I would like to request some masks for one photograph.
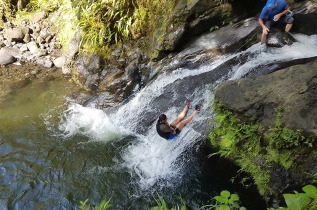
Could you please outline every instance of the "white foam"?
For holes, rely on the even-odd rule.
[[[295,59],[308,58],[317,56],[317,35],[308,36],[302,35],[293,35],[298,42],[293,43],[291,46],[285,46],[281,48],[266,48],[266,46],[259,43],[254,45],[246,51],[253,53],[257,53],[257,55],[250,59],[246,62],[241,65],[236,66],[233,70],[233,75],[230,79],[232,80],[241,78],[243,76],[251,69],[256,66],[263,65],[270,63],[273,63],[277,61],[287,61]]]
[[[78,134],[84,135],[96,140],[108,141],[120,138],[124,133],[113,124],[111,120],[104,111],[95,108],[85,107],[78,104],[71,104],[68,109],[64,112],[63,119],[59,127],[63,131],[65,136],[72,136]]]

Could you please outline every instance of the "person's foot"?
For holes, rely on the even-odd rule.
[[[187,106],[189,110],[190,108],[191,110],[192,106],[190,102],[190,100],[187,100],[186,102],[186,106]]]
[[[195,106],[195,110],[197,110],[199,112],[201,108],[201,106],[199,104]]]

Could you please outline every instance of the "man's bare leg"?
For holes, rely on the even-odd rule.
[[[186,115],[188,111],[188,109],[189,109],[187,105],[186,105],[182,112],[178,115],[178,117],[169,125],[171,125],[175,127],[176,127],[176,126],[179,122],[183,120],[183,119]]]
[[[287,24],[285,30],[285,32],[289,32],[292,27],[293,24]]]
[[[266,42],[267,34],[268,33],[262,33],[261,40],[261,44],[264,44]]]
[[[185,125],[191,121],[198,112],[196,109],[189,117],[182,121],[177,124],[176,127],[177,128],[180,130],[182,130]]]

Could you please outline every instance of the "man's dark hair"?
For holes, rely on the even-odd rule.
[[[162,121],[167,119],[167,118],[165,114],[161,114],[159,117],[159,121]]]

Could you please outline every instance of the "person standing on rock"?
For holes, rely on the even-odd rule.
[[[167,121],[167,117],[165,114],[161,114],[157,122],[156,127],[158,134],[163,138],[168,139],[166,140],[171,140],[178,136],[178,135],[186,124],[189,123],[200,110],[200,105],[195,105],[195,110],[189,117],[184,120],[183,119],[186,115],[188,111],[192,106],[190,102],[191,101],[187,101],[184,109],[172,123],[170,125]]]
[[[286,24],[285,32],[288,33],[292,27],[294,19],[291,15],[285,15],[289,12],[289,8],[285,0],[268,0],[265,7],[263,8],[258,21],[261,26],[263,30],[263,32],[261,38],[261,44],[265,43],[266,41],[267,35],[270,30],[271,26],[276,23],[281,23]]]

